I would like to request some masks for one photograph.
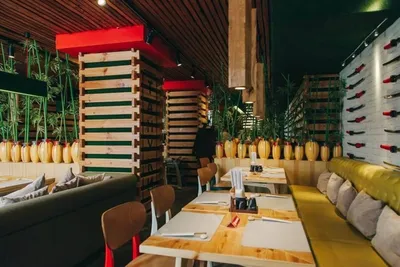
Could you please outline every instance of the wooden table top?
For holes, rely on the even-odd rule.
[[[243,233],[248,222],[248,214],[236,213],[226,213],[221,223],[209,242],[186,239],[169,238],[155,235],[151,236],[140,245],[140,253],[146,253],[188,259],[192,259],[204,261],[209,261],[248,266],[272,266],[276,267],[281,266],[316,266],[311,252],[285,251],[287,250],[272,249],[252,247],[246,247],[241,245]],[[233,228],[226,227],[236,215],[241,219],[237,228]]]
[[[181,211],[189,211],[220,214],[225,214],[229,213],[229,206],[223,205],[213,205],[205,204],[189,203],[183,207]],[[299,219],[297,211],[280,210],[261,208],[259,208],[258,212],[258,216],[263,216],[270,217],[287,220],[297,221],[301,219]],[[229,194],[229,191],[224,191],[208,191],[208,193],[224,193]],[[253,193],[246,193],[246,197],[248,197]],[[291,195],[279,195],[282,196],[287,196],[291,198]],[[267,194],[259,194],[262,195],[269,195]]]
[[[0,196],[8,194],[18,190],[24,187],[36,179],[36,177],[25,177],[5,176],[0,176]],[[2,183],[13,181],[19,179],[27,179],[26,182],[12,185],[2,186]],[[46,185],[49,185],[55,182],[55,178],[46,178],[45,181],[46,181]]]
[[[287,184],[287,180],[286,173],[283,171],[282,175],[286,176],[284,177],[286,178],[265,177],[266,176],[269,174],[265,170],[261,173],[251,172],[248,171],[243,180],[244,184],[249,183],[257,183],[278,184]],[[230,182],[231,180],[231,176],[230,171],[229,171],[220,178],[220,181],[225,182]],[[276,170],[282,170],[284,169],[280,168]],[[264,177],[261,177],[263,175]]]

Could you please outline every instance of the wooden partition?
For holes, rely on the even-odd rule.
[[[160,68],[147,59],[138,51],[131,50],[118,52],[85,54],[81,54],[79,58],[80,68],[80,125],[81,171],[101,171],[135,173],[140,177],[138,185],[138,196],[143,203],[149,205],[150,201],[149,189],[162,183],[163,164],[161,140],[162,120],[162,107],[163,93],[161,89],[162,81]]]
[[[303,160],[299,161],[295,160],[284,160],[262,159],[257,159],[257,163],[266,166],[279,167],[284,168],[290,184],[297,185],[316,186],[318,179],[319,175],[323,172],[327,170],[327,162],[319,161],[307,161]],[[241,159],[237,158],[233,159],[227,158],[222,158],[220,159],[215,159],[215,163],[217,164],[218,168],[217,177],[221,177],[226,173],[232,168],[238,166],[245,167],[250,166],[250,158]]]
[[[197,168],[199,168],[193,149],[197,131],[200,123],[207,123],[208,104],[206,90],[203,81],[169,81],[164,83],[164,90],[166,90],[167,100],[166,126],[167,134],[167,157],[176,159],[181,158],[181,175],[186,183],[197,183]],[[178,89],[169,91],[168,90],[175,87],[179,88]],[[173,86],[174,84],[179,84],[179,86]],[[168,177],[172,179],[173,177]]]

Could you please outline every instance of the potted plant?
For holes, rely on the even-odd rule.
[[[258,153],[261,159],[268,159],[271,152],[271,148],[270,143],[268,139],[269,136],[271,136],[271,126],[270,121],[266,118],[260,122],[260,133],[261,137],[259,141],[257,146],[258,150]]]

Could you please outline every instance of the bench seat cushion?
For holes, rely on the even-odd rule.
[[[311,242],[311,246],[314,253],[315,259],[319,267],[352,267],[361,266],[368,267],[366,266],[381,267],[386,267],[388,266],[385,262],[370,245],[353,244],[331,241],[326,241],[314,240]]]

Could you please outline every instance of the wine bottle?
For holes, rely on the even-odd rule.
[[[386,132],[391,133],[400,134],[400,130],[385,129],[383,130]]]
[[[383,66],[387,66],[388,65],[395,62],[400,61],[400,55],[392,59],[387,62],[383,63]]]
[[[400,111],[392,110],[391,111],[387,111],[383,112],[384,117],[385,116],[396,117],[400,114]]]
[[[363,64],[361,65],[354,70],[355,71],[346,77],[348,78],[352,77],[361,72],[361,71],[365,66],[365,64]]]
[[[348,142],[349,145],[352,146],[357,147],[355,148],[360,148],[365,146],[365,143],[352,143]]]
[[[386,95],[382,98],[387,99],[391,99],[395,98],[400,97],[400,92],[398,92],[393,94],[387,95]]]
[[[384,46],[384,49],[387,50],[397,46],[399,43],[400,45],[400,38],[394,38],[396,39],[391,39],[389,43]]]
[[[365,158],[364,157],[360,157],[356,156],[355,155],[351,153],[347,153],[347,155],[348,155],[350,159],[357,159],[364,160]]]
[[[392,75],[388,78],[383,80],[383,83],[394,83],[398,80],[400,79],[400,74],[396,75]]]
[[[366,105],[363,104],[361,105],[360,105],[356,107],[347,108],[346,111],[351,112],[353,112],[362,108]]]
[[[382,144],[379,146],[383,149],[388,150],[392,153],[395,153],[400,151],[400,147],[399,149],[397,146],[386,144]]]
[[[361,98],[361,95],[362,97],[365,93],[365,90],[364,90],[362,91],[361,91],[355,94],[354,96],[347,98],[347,100],[352,100],[357,98]]]
[[[359,117],[353,120],[348,120],[348,122],[353,123],[354,122],[359,123],[366,119],[366,117],[364,116],[360,117]]]
[[[347,86],[346,89],[351,89],[349,90],[353,89],[360,84],[366,79],[364,78],[361,79],[355,83]]]
[[[363,134],[366,132],[364,131],[358,131],[358,132],[350,130],[351,131],[346,131],[346,133],[348,133],[350,135],[356,135]]]

